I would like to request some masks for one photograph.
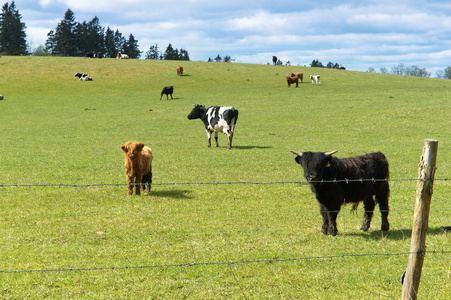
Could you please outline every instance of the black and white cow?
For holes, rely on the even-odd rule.
[[[238,116],[239,112],[238,110],[232,107],[211,106],[207,109],[205,106],[196,104],[191,112],[187,116],[189,120],[196,119],[201,119],[204,123],[208,138],[208,147],[211,147],[211,134],[215,132],[216,147],[218,147],[218,133],[221,132],[227,134],[229,141],[227,146],[227,150],[232,148],[232,142],[234,131]]]
[[[91,81],[93,80],[92,77],[86,74],[79,73],[77,72],[74,76],[74,77],[78,77],[80,81]]]

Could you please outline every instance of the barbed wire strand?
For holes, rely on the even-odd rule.
[[[240,181],[236,181],[232,182],[177,182],[155,183],[150,184],[153,186],[182,185],[263,185],[292,184],[307,185],[312,182],[306,181],[282,181],[262,182]],[[111,186],[146,185],[148,184],[134,183],[130,184],[124,183],[97,183],[79,184],[57,183],[44,183],[40,184],[0,184],[0,188],[3,187],[88,187]],[[317,183],[348,183],[346,184],[357,182],[357,183],[370,182],[394,182],[417,181],[421,179],[416,178],[412,179],[354,179],[332,180],[325,180],[315,182]],[[451,181],[449,178],[436,178],[432,181]]]
[[[394,253],[377,253],[355,254],[342,254],[322,256],[316,256],[295,258],[277,259],[261,259],[237,261],[221,262],[201,262],[174,264],[161,264],[137,266],[109,267],[76,268],[46,269],[18,270],[0,270],[0,273],[34,273],[57,272],[89,271],[117,270],[136,269],[164,268],[187,267],[222,265],[232,265],[256,263],[292,262],[305,260],[322,259],[331,259],[353,257],[385,256],[397,256],[415,254],[449,254],[451,251],[445,250],[438,251],[434,250],[432,251],[406,252]]]

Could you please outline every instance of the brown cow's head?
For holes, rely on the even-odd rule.
[[[131,141],[122,145],[121,148],[125,153],[126,157],[132,160],[136,159],[138,157],[142,150],[144,146],[144,143],[141,142]]]

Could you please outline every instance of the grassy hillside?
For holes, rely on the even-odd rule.
[[[0,176],[0,269],[2,273],[0,298],[150,298],[154,299],[279,298],[319,298],[354,299],[399,298],[401,293],[400,277],[407,264],[409,250],[416,182],[397,179],[416,179],[424,138],[439,139],[436,178],[451,178],[450,138],[451,102],[451,81],[334,70],[279,66],[194,62],[182,62],[186,76],[176,76],[176,61],[157,61],[44,57],[3,57],[0,62],[0,93],[6,98],[0,102],[1,129]],[[384,151],[390,163],[391,181],[390,215],[391,229],[387,234],[380,231],[380,213],[376,211],[370,232],[360,233],[362,207],[353,215],[346,206],[338,216],[339,236],[332,238],[320,234],[321,219],[317,203],[308,187],[292,182],[303,181],[301,168],[294,161],[291,151],[338,151],[337,158],[375,151]],[[154,185],[150,194],[127,198],[121,144],[130,140],[139,140],[152,147],[154,154]],[[226,150],[227,137],[219,135],[219,148],[207,148],[207,137],[201,120],[187,120],[192,104],[235,106],[240,111],[232,150]],[[450,182],[442,180],[435,183],[426,249],[432,251],[450,251],[450,236],[440,232],[439,226],[450,226]],[[451,293],[451,259],[449,253],[426,254],[419,295],[430,299],[442,299]],[[290,71],[321,75],[321,85],[313,86],[307,78],[298,88],[286,88],[285,77]],[[159,99],[162,87],[175,85],[174,100]],[[95,79],[91,82],[82,82],[73,76],[76,72],[87,73]],[[235,184],[240,181],[277,184]],[[60,183],[84,186],[58,187]]]

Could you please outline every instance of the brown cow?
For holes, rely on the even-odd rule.
[[[298,86],[298,82],[299,78],[297,76],[293,77],[289,76],[286,76],[286,80],[288,85],[288,87],[292,86],[290,85],[295,83],[297,88]]]
[[[178,64],[176,69],[177,71],[177,75],[183,76],[183,67],[179,65]]]
[[[297,76],[301,81],[302,84],[303,82],[303,74],[302,72],[300,73],[290,73],[290,76],[293,77]]]
[[[121,148],[125,153],[125,166],[127,179],[128,189],[128,195],[133,195],[133,186],[135,186],[135,194],[140,195],[141,187],[144,191],[145,187],[148,193],[151,189],[152,177],[152,162],[153,158],[152,151],[150,147],[146,146],[141,142],[131,141],[122,145]]]

